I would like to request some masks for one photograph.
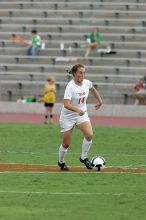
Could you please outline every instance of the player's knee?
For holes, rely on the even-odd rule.
[[[91,133],[90,133],[85,136],[85,137],[87,141],[92,141],[93,134]]]

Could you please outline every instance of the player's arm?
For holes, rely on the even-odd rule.
[[[84,111],[80,109],[79,109],[73,105],[71,104],[69,99],[64,99],[64,102],[63,103],[65,108],[69,110],[77,113],[81,116],[84,115],[85,111]]]
[[[95,88],[96,87],[91,87],[90,90],[95,98],[96,100],[95,108],[97,111],[98,107],[99,109],[102,104],[102,99],[99,93]]]

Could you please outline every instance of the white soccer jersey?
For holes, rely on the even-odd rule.
[[[84,79],[82,85],[80,86],[75,83],[74,80],[72,80],[67,84],[64,95],[64,99],[69,99],[71,104],[72,104],[78,108],[84,111],[86,111],[87,107],[86,105],[86,101],[88,97],[89,93],[89,89],[93,87],[92,82],[86,79]],[[70,117],[77,117],[78,115],[78,113],[71,111],[67,109],[63,106],[61,113],[61,116]]]

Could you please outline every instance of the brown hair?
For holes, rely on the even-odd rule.
[[[33,34],[37,34],[37,30],[34,29],[30,32]]]
[[[80,68],[84,68],[84,65],[79,63],[77,64],[75,64],[70,70],[66,70],[66,71],[68,74],[72,74],[74,76],[78,69]]]

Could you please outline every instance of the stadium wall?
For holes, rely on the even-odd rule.
[[[102,105],[102,106],[97,112],[94,108],[94,105],[92,104],[88,104],[88,109],[89,115],[96,116],[112,116],[131,117],[146,117],[146,106],[138,105]],[[43,114],[45,110],[43,103],[24,103],[6,102],[0,102],[0,112],[3,113],[22,113],[39,114]],[[61,109],[62,105],[61,103],[56,103],[54,109],[54,114],[60,114]]]

